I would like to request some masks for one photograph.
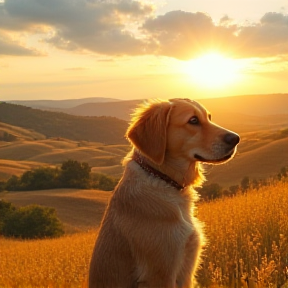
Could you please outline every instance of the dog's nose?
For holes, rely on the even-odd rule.
[[[229,145],[234,147],[235,146],[239,143],[240,139],[239,135],[238,135],[234,133],[229,133],[225,134],[224,138],[224,142]]]

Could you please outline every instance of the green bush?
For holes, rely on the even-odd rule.
[[[12,205],[12,203],[1,200],[0,201],[0,234],[2,234],[2,230],[4,223],[4,222],[7,217],[9,213],[13,213],[16,209],[16,207]]]
[[[113,190],[118,183],[118,179],[101,174],[91,174],[91,168],[87,162],[79,162],[75,160],[67,160],[62,163],[61,168],[41,167],[24,172],[20,178],[14,175],[6,182],[3,182],[3,187],[9,191],[25,191],[50,189],[61,188],[72,188],[87,189],[91,188],[109,191]],[[2,186],[0,181],[0,192]]]
[[[30,171],[26,171],[21,177],[20,180],[20,190],[40,190],[57,188],[58,184],[59,170],[58,168],[45,167],[41,167]]]
[[[105,174],[96,173],[91,176],[91,183],[92,188],[106,191],[110,191],[114,189],[118,182],[118,180],[114,178],[104,175]]]
[[[27,239],[36,239],[49,237],[58,237],[64,234],[63,226],[59,220],[56,215],[55,209],[47,207],[42,207],[38,205],[29,205],[31,206],[22,207],[11,212],[6,215],[2,228],[2,234],[7,237],[11,237]]]
[[[7,190],[6,189],[6,182],[4,181],[0,181],[0,192]]]
[[[200,189],[199,188],[199,192],[203,200],[211,200],[219,198],[222,196],[222,187],[217,183],[214,183],[205,185]]]
[[[9,191],[19,191],[20,189],[20,182],[19,177],[18,177],[14,175],[13,175],[7,180],[6,185],[6,189]]]

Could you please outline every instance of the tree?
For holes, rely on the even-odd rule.
[[[229,187],[229,191],[231,192],[231,195],[235,195],[239,190],[239,188],[240,190],[239,185],[233,185]]]
[[[2,228],[2,233],[4,236],[20,238],[27,239],[36,239],[48,237],[58,237],[64,234],[63,226],[59,220],[56,215],[55,209],[47,207],[42,207],[38,205],[29,205],[31,206],[22,207],[13,211],[6,216]]]
[[[0,140],[8,142],[11,142],[17,140],[17,137],[14,135],[7,133],[9,132],[3,131],[5,132],[1,135],[3,136],[0,136]]]
[[[260,187],[260,183],[257,179],[253,179],[251,184],[252,188],[258,190]]]
[[[90,176],[91,168],[88,163],[83,162],[81,163],[75,160],[68,160],[64,162],[63,161],[61,168],[61,173],[59,179],[63,188],[88,188],[90,183]]]
[[[6,189],[9,191],[15,191],[19,190],[20,184],[19,179],[20,178],[14,175],[12,175],[8,180],[6,183]]]
[[[217,183],[211,183],[213,184],[205,185],[201,188],[200,193],[203,198],[207,200],[210,200],[215,199],[221,197],[222,193],[222,187]]]
[[[283,166],[285,167],[282,167],[279,174],[278,173],[278,177],[281,181],[282,178],[287,178],[288,176],[288,171],[287,167]]]
[[[250,180],[248,176],[246,176],[242,179],[241,184],[241,188],[243,192],[246,192],[250,186]]]

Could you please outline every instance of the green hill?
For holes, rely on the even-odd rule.
[[[78,141],[83,140],[88,141],[99,142],[107,144],[126,144],[127,142],[123,135],[124,135],[128,125],[126,121],[118,119],[114,117],[108,117],[104,116],[100,117],[83,117],[70,115],[63,113],[45,111],[19,105],[10,104],[3,102],[0,105],[0,122],[20,127],[29,129],[42,134],[49,138],[52,137],[61,137]]]

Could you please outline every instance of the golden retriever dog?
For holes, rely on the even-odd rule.
[[[193,187],[201,185],[204,178],[201,167],[201,163],[221,164],[227,161],[233,157],[240,139],[238,135],[215,124],[211,120],[211,116],[203,106],[196,102],[188,99],[172,99],[168,101],[157,100],[148,102],[136,111],[126,135],[133,147],[124,161],[125,169],[123,176],[113,194],[105,213],[96,242],[90,266],[89,288],[192,288],[194,275],[199,263],[199,259],[204,241],[201,223],[193,216],[193,210],[197,195]]]

